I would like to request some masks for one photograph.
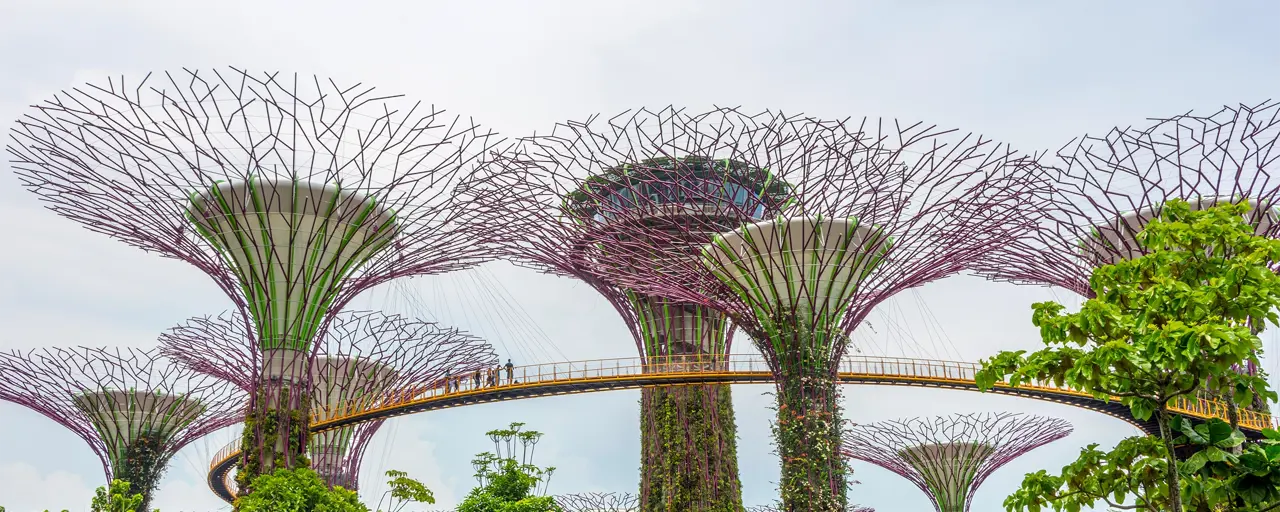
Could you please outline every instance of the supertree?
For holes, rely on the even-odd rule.
[[[181,448],[209,433],[241,422],[245,396],[237,387],[166,362],[155,350],[85,348],[37,348],[28,352],[0,352],[0,398],[26,407],[65,427],[87,442],[102,462],[107,482],[118,479],[130,482],[132,492],[141,493],[144,499],[138,510],[147,510],[170,459]]]
[[[462,228],[466,214],[454,201],[454,176],[474,155],[487,150],[492,136],[470,122],[446,118],[442,111],[378,94],[368,85],[346,86],[316,77],[250,72],[233,68],[206,72],[186,70],[128,84],[123,78],[68,90],[35,107],[13,128],[9,149],[18,178],[56,213],[145,251],[188,262],[206,273],[242,310],[262,356],[258,383],[251,397],[240,473],[250,476],[282,467],[305,466],[309,419],[309,358],[318,332],[358,293],[396,277],[438,273],[467,267],[486,258],[476,230]]]
[[[595,270],[589,260],[595,238],[605,231],[618,240],[632,240],[653,229],[665,231],[682,249],[708,242],[717,233],[777,212],[790,199],[788,186],[751,162],[710,158],[724,146],[761,143],[750,137],[764,119],[727,110],[693,114],[670,108],[655,112],[646,110],[626,113],[607,121],[570,122],[557,125],[549,135],[531,137],[483,165],[466,184],[473,204],[493,206],[487,210],[498,213],[489,224],[504,227],[497,235],[508,257],[518,264],[583,281],[605,297],[625,321],[648,372],[723,366],[733,332],[725,315],[702,304],[620,286]],[[644,510],[740,510],[742,506],[736,454],[736,429],[728,384],[643,387],[641,394],[642,445],[640,502]]]
[[[1038,216],[1038,222],[1015,242],[1002,245],[974,266],[979,273],[995,280],[1061,287],[1087,298],[1095,296],[1088,280],[1095,268],[1146,254],[1136,237],[1150,220],[1158,218],[1163,204],[1172,199],[1188,200],[1192,209],[1209,208],[1219,203],[1247,201],[1252,207],[1246,217],[1260,236],[1280,237],[1280,183],[1270,169],[1280,158],[1275,146],[1280,136],[1280,103],[1269,102],[1251,106],[1226,107],[1208,116],[1186,114],[1158,120],[1146,128],[1116,128],[1101,136],[1085,136],[1072,141],[1057,152],[1063,168],[1050,199]],[[1257,376],[1259,368],[1251,361],[1237,371]],[[1251,408],[1265,411],[1267,404],[1259,398]],[[1238,414],[1233,406],[1228,414]]]
[[[836,373],[851,332],[874,306],[896,292],[962,271],[989,248],[1013,236],[1046,187],[1044,170],[1032,159],[975,135],[955,136],[931,126],[865,121],[860,125],[773,114],[744,115],[730,108],[705,114],[638,114],[593,131],[592,122],[557,126],[564,134],[533,138],[523,150],[505,157],[501,168],[467,184],[511,203],[500,191],[548,189],[532,217],[535,225],[510,224],[515,230],[531,230],[562,215],[557,228],[568,231],[570,257],[556,265],[627,290],[628,297],[660,297],[664,304],[686,304],[704,318],[725,316],[751,336],[769,364],[777,382],[778,419],[774,431],[782,463],[781,494],[786,510],[842,511],[846,502],[846,464],[838,455],[840,432]],[[571,196],[562,204],[548,204],[555,183],[572,183]],[[526,252],[546,251],[538,244],[526,242]],[[510,180],[495,180],[492,174],[508,174]]]
[[[639,496],[628,493],[613,493],[593,492],[591,493],[582,493],[561,495],[555,496],[555,503],[565,512],[638,512],[640,508]]]
[[[450,374],[460,375],[484,369],[496,368],[498,359],[490,345],[470,335],[434,324],[383,313],[345,311],[335,316],[318,337],[320,345],[310,372],[314,390],[311,408],[313,418],[320,421],[376,407],[388,401],[410,396],[438,385]],[[159,340],[162,353],[193,371],[223,379],[246,390],[252,390],[256,382],[254,370],[261,367],[259,352],[244,342],[253,336],[236,314],[227,313],[217,317],[194,318],[164,333]],[[327,430],[313,434],[308,448],[312,466],[328,485],[357,490],[360,465],[369,442],[383,424],[382,419]],[[237,474],[237,485],[244,489],[248,483]]]
[[[987,413],[983,414],[959,414],[946,417],[899,420],[852,426],[846,434],[842,452],[844,456],[872,463],[898,474],[909,480],[928,495],[938,512],[967,512],[977,489],[990,474],[1015,458],[1043,445],[1068,436],[1073,430],[1066,420],[1013,413]]]

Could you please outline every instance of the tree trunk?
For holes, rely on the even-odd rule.
[[[840,453],[841,437],[841,423],[837,389],[833,372],[824,365],[783,365],[777,386],[777,421],[773,429],[782,468],[780,482],[782,508],[783,512],[843,512],[847,504],[847,466]]]
[[[741,486],[736,455],[736,427],[729,386],[722,384],[708,385],[657,387],[642,389],[642,433],[641,510],[645,512],[676,512],[694,510],[717,512],[740,512],[742,508]]]
[[[1180,480],[1177,457],[1174,452],[1173,439],[1171,431],[1171,417],[1166,404],[1161,404],[1157,418],[1160,435],[1167,452],[1166,457],[1166,484],[1169,488],[1170,504],[1170,512],[1183,512],[1183,506],[1181,497]]]
[[[245,421],[236,481],[241,496],[252,492],[251,483],[259,475],[270,474],[279,469],[309,468],[310,462],[307,456],[307,447],[310,436],[310,409],[312,398],[309,375],[310,367],[306,354],[293,351],[282,351],[273,355],[268,353],[256,392],[250,398]]]

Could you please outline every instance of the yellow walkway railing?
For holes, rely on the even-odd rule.
[[[717,357],[674,357],[645,360],[637,357],[534,365],[515,367],[510,371],[500,367],[493,381],[490,372],[481,372],[478,380],[474,374],[456,376],[382,400],[371,407],[355,407],[315,411],[312,421],[312,431],[317,432],[368,419],[390,417],[432,402],[468,397],[498,396],[498,392],[525,389],[549,388],[547,395],[680,383],[693,384],[701,382],[768,382],[771,374],[767,364],[760,355],[729,355]],[[975,376],[981,367],[978,363],[887,357],[849,356],[840,362],[838,370],[840,380],[846,383],[911,384],[928,386],[976,389]],[[1226,404],[1204,399],[1182,399],[1172,405],[1172,413],[1198,418],[1226,418]],[[1046,382],[1034,382],[1014,388],[999,384],[996,391],[1006,394],[1030,394],[1093,399],[1092,395]],[[1242,427],[1254,430],[1273,427],[1272,418],[1267,414],[1241,409],[1239,413]],[[211,472],[239,454],[239,439],[217,452],[211,465]],[[583,383],[571,390],[549,391],[553,387]],[[358,405],[368,405],[363,399]],[[593,389],[591,383],[600,383]]]

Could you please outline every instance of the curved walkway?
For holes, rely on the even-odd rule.
[[[730,355],[711,360],[674,359],[666,364],[645,363],[640,357],[532,365],[514,368],[509,380],[504,369],[497,386],[477,385],[470,375],[453,379],[447,389],[443,382],[433,387],[413,391],[384,401],[376,407],[362,410],[321,411],[313,418],[312,431],[319,432],[367,421],[466,405],[539,397],[636,388],[658,385],[682,385],[716,383],[772,383],[772,376],[763,358],[757,355]],[[980,367],[978,363],[901,358],[853,356],[841,361],[838,375],[840,382],[848,384],[897,385],[971,390],[978,391],[974,378]],[[1047,383],[1035,383],[1012,388],[1001,384],[987,392],[1062,403],[1103,413],[1126,421],[1149,433],[1156,432],[1155,421],[1139,422],[1131,416],[1127,407],[1117,401],[1098,399],[1089,394]],[[232,501],[230,471],[239,455],[238,439],[215,454],[208,476],[209,487],[223,500]],[[1222,403],[1199,399],[1180,401],[1173,406],[1174,413],[1195,418],[1226,417],[1226,408]],[[1273,425],[1269,415],[1241,409],[1241,428],[1251,435]]]

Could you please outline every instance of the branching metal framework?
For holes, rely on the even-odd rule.
[[[1171,199],[1186,199],[1194,209],[1207,208],[1220,202],[1248,200],[1253,207],[1246,218],[1261,236],[1280,237],[1280,178],[1272,169],[1280,159],[1280,102],[1267,102],[1255,105],[1228,106],[1209,116],[1187,114],[1160,120],[1145,129],[1117,128],[1102,136],[1085,136],[1070,143],[1058,152],[1064,168],[1051,200],[1040,214],[1038,223],[1016,242],[1003,245],[974,266],[978,272],[994,280],[1062,287],[1087,298],[1095,296],[1088,283],[1094,268],[1147,253],[1135,240],[1148,221],[1159,217],[1162,204]],[[1256,375],[1258,368],[1251,362],[1240,370]],[[1260,399],[1252,408],[1264,411],[1268,406]]]
[[[1017,232],[1047,192],[1047,175],[1036,161],[983,138],[919,124],[904,126],[891,121],[825,121],[767,112],[753,116],[725,109],[692,116],[670,111],[611,120],[605,130],[592,130],[591,123],[566,125],[505,160],[506,182],[485,175],[490,195],[533,187],[570,197],[565,204],[538,203],[531,225],[555,220],[574,242],[571,261],[538,262],[565,273],[565,267],[636,294],[723,313],[751,336],[770,363],[779,383],[778,439],[783,463],[782,496],[789,510],[840,510],[844,507],[845,470],[840,457],[835,365],[847,347],[848,335],[875,306],[896,292],[959,272]],[[688,214],[697,209],[728,211],[730,215]],[[689,161],[710,163],[707,175]],[[550,183],[571,183],[571,189],[552,189]]]
[[[903,476],[927,494],[938,512],[967,512],[975,492],[990,474],[1013,459],[1048,443],[1068,436],[1072,431],[1071,425],[1064,420],[1013,413],[989,413],[985,414],[961,414],[945,417],[908,419],[853,426],[847,431],[842,452],[844,456],[872,463]]]
[[[1237,201],[1247,198],[1253,205],[1249,219],[1263,236],[1280,236],[1280,221],[1276,209],[1280,204],[1280,181],[1271,169],[1280,157],[1276,144],[1280,136],[1280,103],[1269,102],[1251,106],[1226,107],[1209,116],[1182,115],[1160,120],[1145,129],[1117,128],[1102,136],[1086,136],[1071,142],[1058,152],[1064,168],[1051,199],[1040,213],[1036,227],[1015,243],[999,247],[975,266],[981,274],[997,280],[1062,287],[1086,297],[1093,297],[1088,281],[1094,267],[1146,253],[1134,238],[1169,199],[1181,198],[1193,203],[1193,207],[1209,207],[1222,200]]]
[[[640,496],[628,493],[613,493],[593,492],[591,493],[584,493],[561,495],[555,496],[555,502],[566,512],[638,512],[640,508]]]
[[[315,386],[311,408],[313,419],[319,421],[373,408],[445,385],[449,376],[497,369],[498,359],[492,347],[478,338],[434,324],[382,313],[345,311],[336,316],[319,338],[320,345],[311,367],[311,378]],[[217,317],[194,318],[164,333],[159,340],[162,353],[194,371],[221,378],[251,392],[257,381],[254,370],[262,367],[260,356],[245,340],[253,338],[237,315],[228,313]],[[360,465],[368,444],[385,420],[375,420],[314,434],[309,449],[313,468],[331,485],[357,490]]]
[[[308,372],[301,363],[318,333],[356,294],[396,277],[439,273],[471,266],[489,256],[478,229],[467,229],[466,214],[453,195],[459,169],[492,146],[494,137],[468,120],[446,117],[443,111],[383,95],[364,85],[346,86],[318,78],[230,69],[168,73],[133,83],[120,79],[64,91],[20,119],[7,147],[20,180],[56,213],[143,250],[188,262],[209,275],[245,315],[265,356],[263,381],[252,396],[249,417],[255,429],[269,424],[281,439],[254,439],[246,461],[250,474],[272,471],[278,454],[286,467],[305,464]]]
[[[49,348],[20,352],[0,352],[0,398],[26,407],[58,423],[85,440],[102,461],[107,482],[117,479],[130,481],[132,491],[144,494],[143,511],[150,501],[172,456],[187,444],[214,431],[241,422],[245,395],[236,387],[165,362],[156,351],[135,349]]]
[[[630,111],[610,119],[561,123],[549,135],[529,137],[477,171],[466,186],[474,204],[484,204],[497,214],[491,224],[505,228],[496,235],[512,259],[531,268],[582,280],[603,295],[623,317],[643,358],[657,371],[693,364],[716,364],[716,356],[728,353],[733,332],[724,314],[703,304],[645,292],[611,281],[609,273],[595,266],[592,254],[602,235],[624,243],[646,244],[648,230],[662,231],[668,239],[656,242],[676,251],[699,247],[720,232],[777,212],[791,199],[788,186],[751,162],[712,158],[727,147],[763,144],[752,137],[769,121],[768,116],[750,116],[728,109],[693,114],[673,108]],[[642,395],[642,460],[640,500],[645,510],[734,509],[742,507],[731,397],[728,386],[708,385],[645,389]]]

